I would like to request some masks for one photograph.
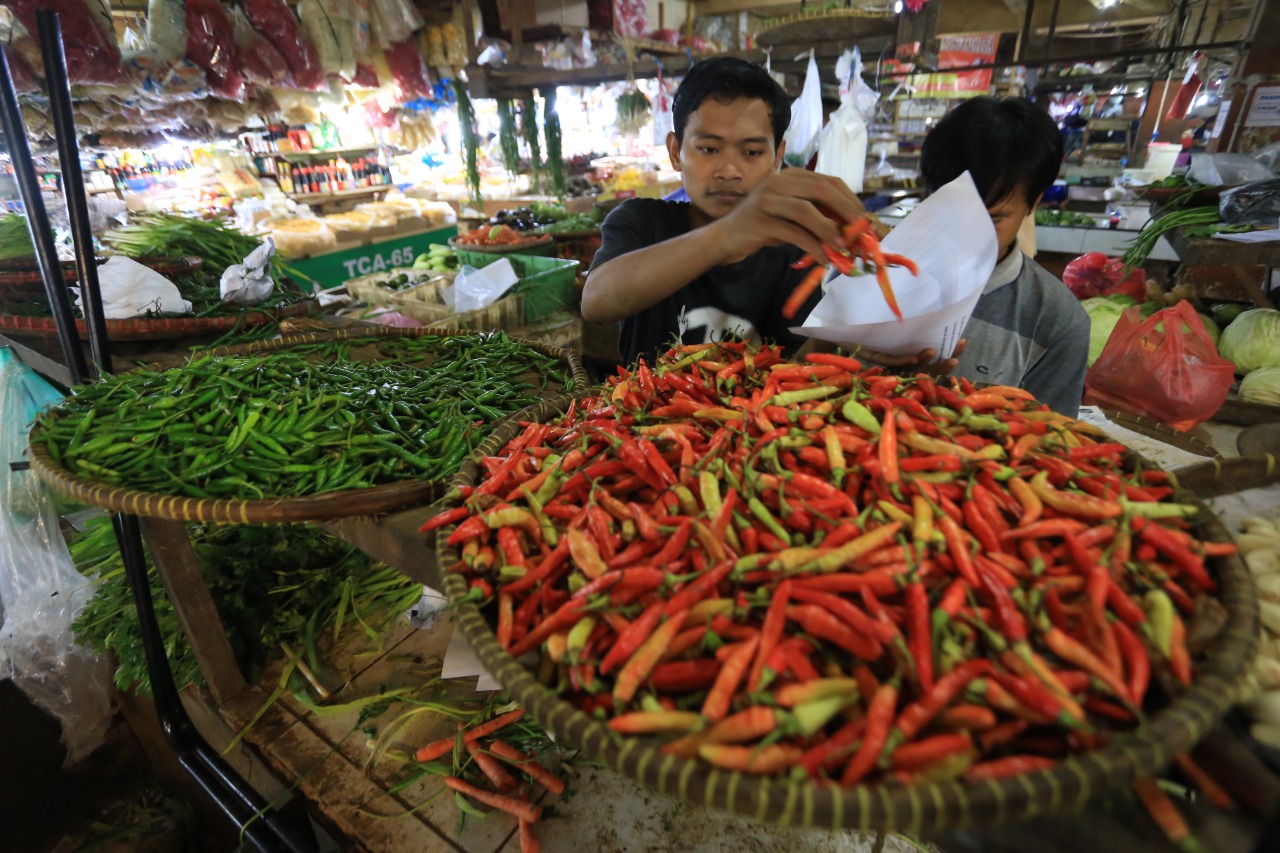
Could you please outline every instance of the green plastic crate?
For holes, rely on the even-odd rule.
[[[468,265],[478,269],[505,258],[510,261],[519,280],[512,290],[524,295],[524,321],[535,322],[572,304],[575,290],[575,278],[580,261],[524,254],[493,254],[455,250],[460,265]]]

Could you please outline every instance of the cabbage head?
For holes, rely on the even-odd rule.
[[[1280,367],[1280,310],[1256,308],[1244,312],[1223,331],[1219,344],[1220,353],[1236,365],[1239,370],[1246,373],[1261,368]]]
[[[1211,317],[1203,313],[1199,314],[1206,332],[1216,347],[1221,337],[1221,331],[1219,327]]]
[[[1239,395],[1242,400],[1272,406],[1280,406],[1280,367],[1268,367],[1251,371],[1240,383]]]
[[[1101,353],[1114,328],[1125,310],[1138,303],[1133,299],[1123,295],[1093,297],[1080,301],[1089,316],[1091,324],[1088,363],[1091,367]]]

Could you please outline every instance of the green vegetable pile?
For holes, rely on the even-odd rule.
[[[467,185],[471,195],[471,200],[478,205],[482,202],[478,161],[479,140],[476,128],[475,112],[464,84],[456,78],[453,82],[456,98],[461,141],[465,161]]]
[[[1254,308],[1242,312],[1223,331],[1219,344],[1221,354],[1233,363],[1242,374],[1260,369],[1280,367],[1280,311],[1263,308]]]
[[[170,371],[134,371],[78,388],[62,405],[41,415],[33,436],[59,464],[82,476],[122,487],[181,497],[258,499],[286,498],[367,487],[410,479],[440,479],[451,476],[496,421],[573,384],[562,363],[500,334],[377,338],[313,344],[252,356],[202,356]]]
[[[244,233],[220,219],[204,220],[172,214],[151,213],[134,217],[130,224],[107,232],[103,237],[104,242],[119,253],[132,258],[147,257],[201,257],[205,267],[218,278],[228,266],[241,264],[246,256],[259,247],[262,239]],[[288,265],[288,260],[277,252],[272,259],[272,273],[277,282],[286,275],[301,276]]]
[[[268,526],[188,525],[192,543],[237,660],[250,680],[255,680],[262,666],[284,649],[299,651],[314,671],[319,668],[317,649],[326,635],[334,638],[357,625],[372,641],[392,621],[408,611],[421,595],[421,586],[315,526]],[[71,625],[77,641],[101,653],[111,653],[116,661],[115,681],[120,690],[151,693],[137,615],[109,518],[93,519],[70,544],[71,555],[80,571],[95,582],[95,593]],[[148,564],[150,586],[170,665],[178,688],[203,684],[203,677],[156,570]]]
[[[547,159],[546,164],[547,172],[550,177],[552,193],[558,198],[564,199],[566,189],[566,179],[562,148],[562,137],[560,121],[556,109],[556,90],[553,86],[547,93],[544,99],[544,130],[546,137]]]
[[[598,215],[592,213],[569,215],[552,223],[533,228],[531,233],[540,234],[570,234],[579,232],[599,230],[600,224],[600,219]]]
[[[1093,297],[1080,301],[1088,314],[1091,322],[1088,365],[1092,366],[1101,353],[1116,325],[1126,309],[1137,304],[1136,300],[1124,295],[1117,295]]]
[[[632,83],[627,88],[617,99],[616,106],[616,125],[619,132],[628,135],[635,135],[648,123],[651,113],[651,105],[649,99]]]
[[[1040,225],[1066,227],[1099,227],[1097,219],[1091,215],[1062,210],[1046,208],[1038,208],[1035,212],[1035,224]]]
[[[1217,206],[1206,206],[1176,210],[1166,209],[1149,221],[1134,239],[1122,257],[1126,270],[1141,266],[1147,259],[1161,237],[1175,229],[1194,226],[1205,226],[1220,223],[1220,214]]]
[[[520,162],[516,119],[511,99],[497,99],[496,103],[499,120],[499,137],[504,165],[508,173],[513,175],[519,172]]]
[[[531,179],[531,190],[535,193],[541,193],[544,167],[541,156],[541,150],[537,120],[537,113],[536,104],[532,96],[523,99],[521,103],[520,120],[520,132],[530,151]]]
[[[0,216],[0,261],[34,256],[35,251],[31,239],[25,216],[15,213],[10,213]]]

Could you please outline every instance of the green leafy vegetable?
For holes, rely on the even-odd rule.
[[[1262,368],[1280,367],[1280,310],[1256,308],[1241,313],[1222,333],[1219,343],[1219,348],[1222,355],[1236,365],[1239,370],[1246,373]]]
[[[516,119],[511,99],[497,99],[496,103],[499,120],[499,138],[504,165],[509,174],[514,175],[519,172],[520,166],[519,145],[518,141]]]
[[[544,130],[546,135],[547,167],[553,193],[558,199],[563,199],[566,191],[566,180],[562,149],[562,138],[560,121],[556,109],[556,87],[551,87],[544,98]]]
[[[521,135],[529,148],[530,154],[532,183],[531,188],[534,193],[542,192],[543,166],[537,119],[537,110],[535,100],[531,96],[523,99],[521,103]]]
[[[245,257],[261,245],[262,239],[244,233],[221,219],[203,220],[174,214],[150,213],[134,217],[130,224],[107,232],[102,239],[116,251],[129,257],[200,257],[211,271],[219,277],[227,267],[242,263]],[[273,277],[278,281],[285,275],[306,279],[303,275],[288,265],[288,260],[278,252],[272,258]]]
[[[1044,208],[1036,209],[1034,216],[1036,224],[1040,225],[1064,227],[1098,227],[1098,221],[1094,216],[1076,212]]]
[[[459,79],[455,78],[453,84],[457,100],[457,106],[461,140],[466,170],[466,178],[472,202],[479,206],[482,202],[480,176],[478,166],[479,139],[476,127],[476,120],[473,106],[465,87]]]
[[[1268,367],[1252,371],[1240,382],[1239,395],[1242,400],[1272,406],[1280,406],[1280,367]]]
[[[1096,361],[1124,311],[1138,302],[1123,294],[1102,297],[1093,297],[1083,300],[1081,304],[1088,314],[1091,322],[1088,361],[1090,366]]]
[[[375,562],[354,547],[312,526],[267,526],[188,525],[193,546],[238,662],[252,681],[263,666],[279,653],[282,644],[302,650],[303,660],[317,660],[317,645],[324,637],[355,628],[373,637],[417,602],[422,587],[391,568]],[[95,583],[95,594],[72,623],[76,640],[100,653],[111,653],[116,660],[115,682],[121,690],[151,693],[136,612],[110,521],[104,517],[92,520],[69,547],[78,569]],[[157,571],[148,563],[149,580],[166,652],[179,689],[204,681]]]
[[[11,213],[0,216],[0,260],[7,260],[34,256],[34,250],[25,216],[17,213]]]

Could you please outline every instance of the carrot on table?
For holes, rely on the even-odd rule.
[[[539,840],[533,832],[533,822],[523,819],[519,819],[519,829],[521,849],[521,853],[540,853],[541,845]]]
[[[507,792],[514,790],[517,785],[516,779],[508,773],[494,757],[477,745],[473,740],[464,744],[469,754],[492,784],[500,791]]]
[[[538,763],[530,756],[525,755],[518,750],[503,741],[495,739],[489,746],[490,752],[520,769],[553,794],[561,796],[565,787],[563,781]]]
[[[501,810],[532,823],[541,818],[542,807],[505,795],[483,790],[455,776],[445,776],[443,781],[450,788],[482,803]]]

